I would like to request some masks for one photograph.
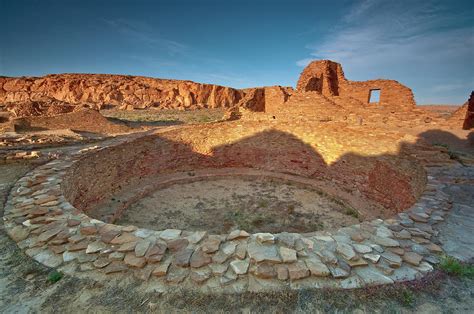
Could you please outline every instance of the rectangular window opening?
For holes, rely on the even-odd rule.
[[[371,89],[369,95],[369,103],[379,103],[380,101],[380,89]]]

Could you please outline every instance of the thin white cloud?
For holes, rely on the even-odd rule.
[[[429,0],[419,3],[411,1],[376,1],[369,0],[358,2],[341,20],[340,24],[323,41],[308,45],[307,48],[311,49],[310,58],[305,58],[296,62],[297,66],[304,66],[312,59],[330,59],[342,63],[349,79],[363,80],[383,77],[397,79],[414,88],[416,98],[422,102],[432,95],[423,93],[441,93],[445,99],[450,95],[459,100],[464,98],[463,93],[468,93],[468,85],[457,89],[444,87],[433,88],[433,86],[447,86],[446,83],[464,78],[471,82],[474,68],[474,30],[470,21],[468,12],[449,13],[437,1]]]
[[[184,54],[189,50],[189,47],[185,44],[172,40],[163,37],[158,34],[149,28],[148,25],[124,19],[119,19],[113,20],[107,19],[103,19],[104,22],[128,38],[131,38],[142,42],[148,45],[163,48],[167,50],[171,55]]]

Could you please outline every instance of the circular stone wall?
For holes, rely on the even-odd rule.
[[[70,169],[63,184],[68,199],[74,206],[95,217],[113,222],[120,218],[128,206],[158,189],[174,183],[210,180],[214,176],[229,176],[248,175],[277,178],[291,182],[298,182],[326,194],[339,201],[361,219],[381,218],[388,217],[412,205],[421,192],[425,182],[424,168],[412,160],[399,156],[380,153],[380,147],[386,150],[395,145],[390,137],[377,139],[378,151],[367,156],[356,154],[357,150],[366,155],[370,152],[370,144],[363,141],[354,144],[354,135],[350,137],[333,134],[326,135],[301,133],[294,129],[290,131],[284,129],[260,125],[244,127],[225,123],[209,126],[194,126],[144,137],[129,143],[103,150],[84,158]],[[117,210],[103,215],[97,207]],[[201,175],[193,176],[196,171]],[[119,204],[112,204],[119,199]]]
[[[433,269],[430,263],[437,262],[433,254],[441,250],[430,240],[436,231],[432,228],[446,214],[448,198],[441,192],[441,183],[432,175],[419,201],[414,203],[425,187],[426,171],[400,148],[400,135],[391,134],[370,138],[363,130],[351,129],[350,136],[341,133],[338,126],[321,127],[298,125],[281,126],[261,123],[224,123],[201,126],[192,126],[135,138],[129,136],[106,142],[102,148],[73,152],[59,160],[39,167],[17,182],[8,197],[4,218],[6,231],[26,253],[45,265],[76,274],[89,274],[96,279],[133,275],[165,290],[173,287],[197,289],[207,292],[231,292],[330,287],[351,288],[414,279]],[[303,233],[249,233],[241,229],[233,229],[224,234],[214,234],[205,230],[185,230],[156,226],[155,230],[113,224],[92,218],[87,215],[116,195],[126,196],[122,205],[116,208],[110,219],[120,219],[130,206],[151,193],[181,183],[190,184],[189,176],[201,180],[251,175],[256,173],[263,178],[276,178],[308,185],[350,205],[359,212],[364,222],[332,230]],[[383,220],[371,218],[391,216]]]

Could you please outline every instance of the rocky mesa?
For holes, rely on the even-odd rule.
[[[243,91],[236,89],[217,85],[196,83],[191,81],[171,80],[137,76],[94,74],[55,74],[42,77],[0,77],[0,104],[5,104],[23,102],[35,102],[44,104],[55,101],[62,101],[64,105],[85,106],[97,109],[116,107],[122,109],[140,109],[154,107],[162,109],[178,109],[187,110],[205,108],[228,107],[235,106],[244,95]]]

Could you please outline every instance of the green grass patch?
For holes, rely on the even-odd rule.
[[[346,207],[344,214],[345,212],[345,214],[353,217],[358,219],[360,215],[359,214],[356,210],[350,207]]]
[[[49,273],[47,278],[48,282],[53,283],[55,283],[59,281],[63,276],[64,275],[60,272],[56,270],[53,270],[53,271]]]
[[[446,256],[441,259],[439,266],[440,269],[449,274],[461,277],[474,278],[474,265],[462,263],[460,261],[453,257],[449,256]]]

